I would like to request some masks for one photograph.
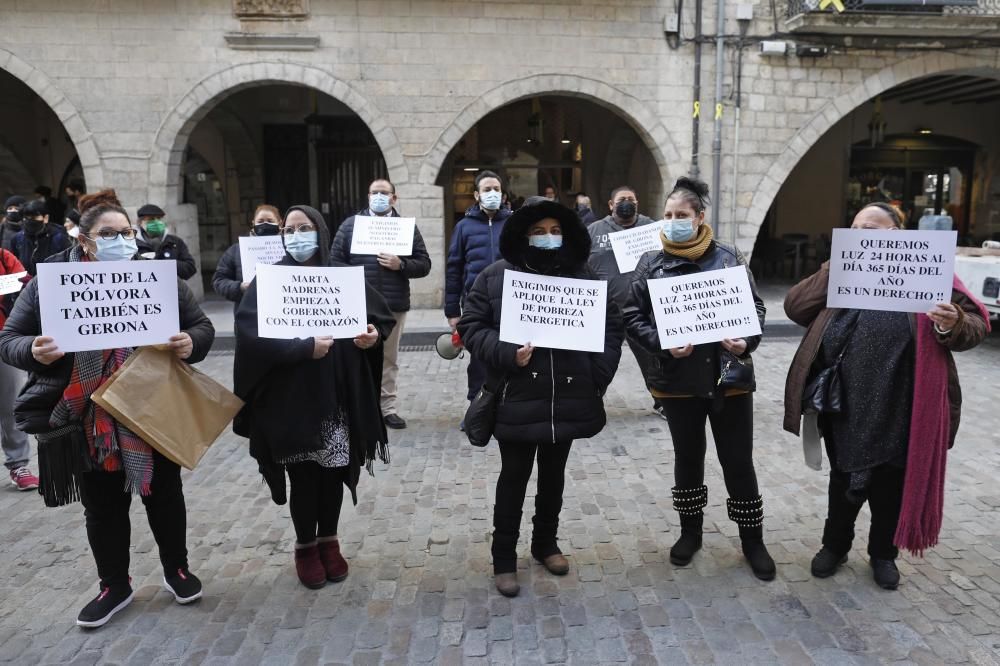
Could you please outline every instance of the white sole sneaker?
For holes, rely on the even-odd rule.
[[[115,614],[123,609],[130,604],[134,597],[134,591],[130,595],[106,615],[98,620],[88,621],[77,619],[76,624],[81,627],[88,628],[93,628],[100,627],[106,624]]]
[[[163,584],[166,590],[174,596],[177,603],[183,605],[191,603],[201,598],[203,594],[203,590],[200,590],[195,594],[189,597],[181,597],[169,584],[165,577],[163,579]]]

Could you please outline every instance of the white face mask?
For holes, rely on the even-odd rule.
[[[562,235],[546,234],[528,235],[529,246],[547,250],[555,250],[561,248],[563,241]]]
[[[691,239],[695,234],[694,224],[692,219],[672,219],[672,220],[662,220],[662,228],[664,237],[669,241],[674,242],[685,242]]]
[[[480,193],[479,201],[483,209],[493,211],[499,209],[502,202],[502,195],[501,191],[491,190],[486,192]]]

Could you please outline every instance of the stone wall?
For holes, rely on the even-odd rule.
[[[557,93],[589,99],[614,110],[635,128],[651,153],[664,183],[690,170],[693,60],[691,44],[671,50],[662,31],[663,18],[675,6],[671,0],[547,0],[542,3],[393,0],[234,3],[240,9],[268,6],[306,18],[266,18],[267,11],[237,17],[232,0],[188,0],[88,3],[37,0],[0,9],[5,38],[0,50],[0,67],[29,85],[55,111],[77,149],[89,185],[114,185],[131,206],[151,199],[175,208],[186,225],[197,224],[181,206],[180,161],[191,130],[221,99],[245,87],[267,83],[296,83],[319,89],[347,105],[370,126],[400,192],[402,213],[416,217],[436,264],[430,277],[414,283],[415,305],[428,307],[440,304],[445,248],[441,189],[433,184],[449,151],[480,118],[501,105],[529,96]],[[760,223],[788,173],[822,133],[865,100],[894,85],[925,74],[974,69],[996,73],[1000,67],[997,50],[919,55],[849,50],[822,58],[765,58],[749,47],[744,58],[744,91],[738,180],[732,183],[733,112],[727,98],[724,110],[723,187],[711,216],[728,239],[732,196],[736,195],[736,231],[740,248],[750,253]],[[702,178],[711,176],[712,113],[705,112],[701,123],[700,164]],[[703,110],[714,107],[714,49],[706,44],[703,61]],[[750,36],[773,31],[769,3],[756,4]],[[705,3],[704,31],[714,31],[714,3]],[[692,36],[691,13],[685,12],[683,34]],[[726,32],[737,33],[736,20],[729,20]],[[731,83],[727,56],[726,96]]]

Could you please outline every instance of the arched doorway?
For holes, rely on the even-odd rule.
[[[181,166],[181,202],[196,205],[203,284],[207,286],[223,252],[246,232],[254,209],[261,203],[270,203],[283,212],[292,205],[306,203],[322,211],[333,234],[342,220],[365,206],[368,184],[374,179],[388,176],[385,161],[371,130],[351,109],[334,98],[309,87],[291,84],[263,84],[239,90],[219,101],[191,128]]]
[[[446,231],[448,235],[456,222],[473,203],[473,183],[476,173],[484,169],[495,171],[503,177],[511,205],[516,208],[525,198],[543,193],[547,187],[553,187],[560,202],[572,207],[578,192],[585,192],[590,198],[598,218],[608,214],[607,203],[611,189],[627,183],[636,189],[641,212],[657,217],[661,205],[664,177],[652,152],[633,127],[611,109],[584,98],[557,94],[544,94],[511,102],[487,114],[472,126],[450,151],[437,177],[437,183],[444,190]]]
[[[42,186],[50,188],[50,221],[62,224],[60,218],[71,206],[62,190],[71,178],[83,178],[83,173],[76,147],[63,124],[48,104],[26,84],[6,71],[0,70],[0,141],[0,200],[16,194],[33,199],[36,187]]]
[[[783,181],[759,231],[753,255],[755,268],[766,277],[793,281],[828,257],[830,232],[834,228],[847,226],[860,208],[872,201],[887,201],[900,207],[909,219],[908,227],[916,229],[925,213],[950,215],[961,244],[977,244],[987,238],[1000,237],[1000,125],[983,119],[1000,117],[1000,71],[991,76],[980,71],[943,73],[920,77],[890,88],[853,109],[830,127],[805,153]]]

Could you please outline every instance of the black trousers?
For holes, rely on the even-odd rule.
[[[654,357],[637,344],[633,342],[626,337],[626,342],[636,360],[643,378],[645,387],[649,390],[650,384],[649,375],[654,362]]]
[[[874,468],[867,498],[871,512],[871,524],[869,534],[868,554],[871,558],[894,560],[898,555],[898,548],[892,544],[901,510],[905,469],[886,464]],[[847,497],[850,479],[850,474],[831,469],[828,499],[828,515],[825,524],[822,542],[825,547],[839,555],[846,555],[850,550],[853,542],[855,522],[865,501],[853,501]]]
[[[83,474],[80,483],[88,538],[102,584],[107,586],[129,583],[130,510],[131,494],[125,490],[125,473],[96,471]],[[178,569],[187,568],[186,529],[186,511],[179,466],[154,450],[153,454],[154,466],[150,495],[141,497],[146,510],[149,525],[158,546],[160,559],[165,573],[173,573]]]
[[[307,461],[286,465],[290,483],[289,505],[297,542],[301,544],[311,543],[319,537],[333,536],[337,534],[343,498],[345,468],[326,468],[313,461]]]
[[[673,443],[675,458],[674,473],[676,486],[680,489],[696,488],[704,484],[704,465],[707,447],[706,432],[706,420],[710,423],[728,494],[735,499],[755,498],[760,494],[753,462],[753,411],[752,394],[748,393],[716,400],[702,398],[670,398],[659,400],[664,407]]]
[[[494,533],[492,552],[495,574],[516,572],[516,549],[523,506],[527,487],[536,459],[538,463],[537,487],[533,520],[532,555],[541,559],[560,552],[557,543],[558,518],[562,507],[565,478],[565,468],[572,442],[538,444],[523,442],[499,442],[502,464],[497,484],[494,514]]]

